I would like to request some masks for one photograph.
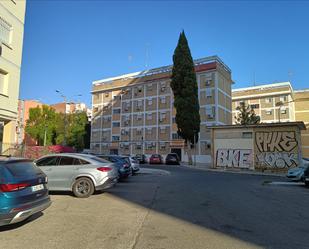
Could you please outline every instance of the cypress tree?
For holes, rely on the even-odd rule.
[[[194,66],[194,64],[186,37],[184,31],[182,31],[179,37],[178,43],[173,56],[173,64],[171,86],[174,96],[174,106],[176,110],[176,122],[178,130],[178,135],[185,140],[188,151],[189,163],[192,164],[191,148],[193,144],[198,142],[198,134],[200,130],[200,116],[199,111],[198,88]]]

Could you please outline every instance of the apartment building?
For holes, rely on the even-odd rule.
[[[307,130],[302,131],[301,135],[302,141],[301,140],[302,146],[302,150],[303,156],[309,158],[309,89],[305,89],[303,90],[298,90],[294,91],[295,111],[295,120],[304,122],[307,129]]]
[[[20,0],[16,1],[12,0],[0,1],[0,136],[0,144],[4,143],[7,144],[14,143],[16,134],[16,125],[20,79],[20,74],[22,55],[23,36],[24,28],[24,21],[26,4],[26,0]],[[0,152],[2,151],[2,147],[0,145]]]
[[[91,121],[92,113],[91,109],[87,108],[87,105],[84,103],[78,103],[70,102],[64,103],[66,102],[60,102],[62,103],[58,103],[50,105],[57,113],[66,113],[66,114],[82,112],[86,112],[89,122]]]
[[[173,106],[173,94],[170,86],[172,65],[100,80],[93,82],[92,93],[92,115],[91,148],[95,153],[136,154],[140,153],[150,155],[154,153],[165,155],[171,152],[178,153],[185,162],[187,158],[184,152],[184,141],[178,137],[175,116],[176,112]],[[200,138],[196,148],[196,162],[211,162],[210,130],[205,127],[209,125],[232,124],[231,107],[231,86],[232,82],[230,69],[216,56],[194,60],[198,86],[201,118]]]
[[[266,123],[284,122],[303,121],[308,129],[309,127],[309,90],[304,90],[294,91],[290,82],[282,82],[280,83],[268,84],[244,88],[233,89],[232,92],[233,123],[235,123],[235,117],[238,111],[236,109],[240,104],[242,102],[254,109],[255,113],[260,116],[261,122]],[[309,134],[308,130],[302,130],[301,143],[302,141],[302,152],[304,157],[309,157]]]

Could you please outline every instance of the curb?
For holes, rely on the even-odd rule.
[[[226,173],[239,174],[255,175],[264,176],[270,176],[281,177],[285,177],[285,174],[279,173],[281,174],[275,173],[270,173],[251,171],[242,171],[226,169],[215,169],[207,167],[193,166],[191,166],[182,164],[179,166],[186,168],[202,170],[212,172]]]

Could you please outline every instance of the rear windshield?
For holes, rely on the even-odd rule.
[[[161,157],[158,155],[152,155],[152,157],[157,158]]]
[[[32,162],[13,162],[15,163],[10,163],[4,164],[4,166],[11,174],[12,175],[18,177],[22,176],[33,175],[41,172],[40,171]]]

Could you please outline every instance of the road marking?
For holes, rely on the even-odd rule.
[[[166,170],[154,169],[144,168],[140,168],[140,171],[137,173],[144,174],[153,174],[164,175],[168,175],[172,174],[170,172]]]
[[[267,182],[264,184],[277,185],[284,185],[299,186],[304,185],[304,183],[302,182],[279,182],[275,181],[277,182]]]

